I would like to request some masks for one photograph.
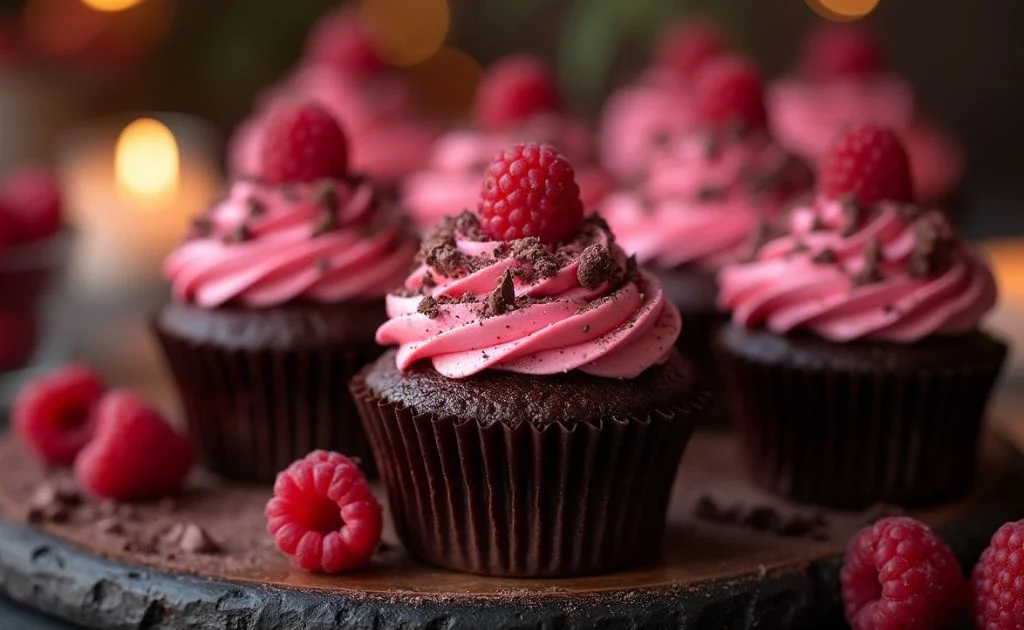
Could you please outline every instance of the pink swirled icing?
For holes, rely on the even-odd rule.
[[[691,264],[714,269],[746,253],[749,237],[761,221],[775,219],[785,204],[808,187],[811,178],[784,191],[781,185],[789,180],[806,175],[785,151],[760,134],[751,137],[716,140],[704,133],[691,133],[683,136],[666,148],[665,153],[653,162],[649,176],[633,190],[624,190],[611,195],[602,206],[602,211],[626,251],[635,252],[640,262],[668,268]],[[710,150],[709,142],[715,142],[714,150]]]
[[[790,233],[763,245],[752,262],[728,266],[719,273],[720,306],[733,312],[733,323],[749,327],[764,326],[777,333],[804,330],[831,341],[870,340],[909,343],[931,335],[955,335],[973,331],[996,301],[996,283],[980,252],[956,239],[946,219],[935,211],[922,212],[893,204],[882,204],[858,222],[855,209],[837,200],[797,209],[792,216]]]
[[[377,341],[383,345],[398,344],[397,366],[404,370],[421,360],[429,360],[438,372],[451,378],[464,378],[488,368],[528,374],[553,374],[576,370],[603,377],[632,378],[666,359],[681,329],[681,319],[675,307],[664,299],[660,283],[643,272],[630,271],[623,251],[615,244],[606,227],[598,220],[589,219],[579,237],[552,254],[559,262],[541,274],[529,257],[515,253],[525,246],[543,247],[533,239],[505,243],[472,239],[450,219],[434,235],[450,229],[446,244],[448,256],[464,257],[464,264],[454,269],[436,262],[427,249],[437,238],[427,237],[425,263],[406,280],[406,292],[388,295],[386,308],[391,319],[378,329]],[[514,294],[514,304],[496,310],[488,306],[507,281],[506,290]],[[604,251],[605,273],[599,276],[587,276],[594,267],[592,253]],[[473,216],[464,212],[459,221]],[[424,307],[428,302],[436,311]]]
[[[532,118],[523,126],[510,130],[463,129],[451,131],[437,140],[430,153],[430,162],[427,168],[408,177],[402,187],[403,203],[418,225],[425,230],[434,225],[454,209],[475,209],[481,189],[484,172],[496,155],[506,147],[522,142],[536,142],[554,144],[576,167],[577,180],[585,208],[595,207],[611,188],[611,179],[593,160],[590,134],[584,122],[570,117],[552,114],[541,114]]]
[[[396,208],[381,199],[371,183],[327,180],[316,183],[292,185],[288,188],[266,185],[253,181],[238,181],[231,186],[228,197],[214,206],[204,218],[198,221],[193,235],[172,252],[163,265],[165,276],[170,280],[174,298],[210,308],[231,304],[265,308],[293,301],[329,302],[380,298],[390,289],[400,285],[412,263],[418,245]]]

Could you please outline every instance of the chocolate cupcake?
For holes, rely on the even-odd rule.
[[[714,374],[710,341],[713,331],[728,318],[717,308],[715,275],[721,266],[748,256],[752,241],[760,240],[780,217],[785,206],[810,189],[812,175],[805,164],[775,144],[766,130],[760,76],[748,62],[728,56],[709,63],[698,77],[697,103],[701,126],[697,130],[669,138],[643,178],[635,186],[612,195],[601,208],[626,252],[631,252],[661,280],[667,296],[678,306],[687,324],[679,338],[679,348],[705,372]],[[710,416],[722,425],[727,414],[720,409]],[[743,94],[744,98],[731,98],[732,94]]]
[[[190,433],[205,464],[215,472],[237,480],[267,482],[290,463],[315,449],[332,449],[363,460],[364,468],[372,468],[372,458],[352,401],[344,386],[354,373],[381,354],[373,333],[385,318],[383,295],[391,288],[399,286],[411,265],[417,246],[410,227],[392,199],[380,193],[373,183],[345,173],[344,138],[332,119],[317,107],[296,105],[279,112],[275,143],[264,149],[272,152],[261,181],[235,181],[226,197],[196,222],[187,240],[166,260],[165,271],[172,285],[173,300],[156,317],[155,328],[180,394]],[[307,157],[303,162],[287,159],[298,151]],[[295,133],[304,125],[319,133]]]
[[[795,501],[857,509],[879,501],[910,506],[935,505],[964,495],[972,487],[977,459],[977,449],[987,401],[1007,354],[1007,346],[979,330],[979,322],[996,302],[995,280],[980,253],[957,237],[943,214],[911,204],[907,158],[897,137],[890,131],[867,125],[843,133],[824,167],[822,192],[815,202],[793,210],[789,233],[762,246],[753,261],[724,268],[720,277],[722,306],[733,312],[732,325],[721,330],[718,339],[719,362],[731,390],[735,419],[755,481]]]
[[[677,310],[665,300],[658,280],[638,269],[615,242],[606,224],[595,216],[584,221],[571,166],[549,146],[520,145],[500,153],[487,173],[478,216],[467,212],[443,220],[427,238],[420,253],[421,266],[407,279],[404,290],[387,297],[389,320],[377,331],[378,342],[399,346],[360,373],[351,384],[387,490],[397,531],[409,551],[429,563],[456,570],[487,575],[546,577],[599,573],[647,561],[659,551],[673,478],[686,443],[703,410],[705,396],[686,361],[672,348],[681,326]]]

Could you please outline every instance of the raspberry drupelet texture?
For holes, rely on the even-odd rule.
[[[696,105],[698,121],[705,126],[722,129],[732,126],[739,126],[746,129],[764,129],[767,120],[762,79],[757,69],[751,62],[736,56],[722,56],[707,62],[697,77]]]
[[[504,129],[522,122],[539,113],[561,111],[561,100],[559,91],[546,65],[540,60],[528,55],[515,55],[500,60],[491,67],[478,86],[474,106],[474,113],[477,120],[483,126],[498,129]]]
[[[857,533],[849,544],[840,576],[846,619],[855,630],[894,630],[942,628],[954,622],[965,602],[966,583],[960,568],[950,549],[927,526],[910,518],[893,517],[880,520]]]
[[[910,202],[913,197],[909,160],[901,140],[893,130],[875,125],[864,124],[847,130],[839,134],[825,158],[821,171],[823,193],[829,198],[836,199],[849,195],[862,205],[868,206],[884,200],[899,202]]]
[[[975,627],[979,630],[1010,630],[1024,627],[1024,520],[1004,524],[993,536],[989,546],[982,554],[974,569],[972,577],[973,613]]]
[[[353,462],[341,454],[318,450],[295,462],[278,475],[274,488],[274,496],[266,505],[267,528],[280,551],[289,556],[297,567],[313,572],[338,573],[355,569],[367,564],[379,543],[382,529],[382,509],[369,487],[363,474]]]
[[[570,163],[550,145],[520,144],[502,151],[494,160],[486,172],[478,208],[484,229],[491,238],[508,241],[533,236],[548,244],[554,244],[577,232],[582,224],[583,208],[574,171]]]
[[[308,103],[287,103],[276,107],[267,125],[261,151],[261,178],[266,182],[276,184],[311,182],[326,178],[341,178],[347,174],[348,158],[347,141],[339,124],[329,112],[319,105]]]
[[[46,462],[55,465],[70,465],[93,436],[95,423],[94,410],[103,395],[105,387],[100,379],[89,366],[74,364],[63,367],[28,384],[19,394],[12,411],[13,424],[19,438],[37,455]]]

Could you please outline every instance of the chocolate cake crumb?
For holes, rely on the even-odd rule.
[[[768,533],[782,537],[807,537],[817,539],[828,539],[827,532],[830,523],[820,514],[807,515],[798,513],[787,516],[775,508],[767,505],[754,505],[746,507],[739,505],[724,507],[715,502],[711,497],[704,495],[697,502],[694,511],[697,518],[711,522],[745,527],[759,532]]]
[[[123,523],[115,517],[106,517],[96,522],[95,526],[97,530],[105,534],[115,536],[119,536],[125,534],[125,529]]]
[[[455,231],[461,234],[467,239],[475,241],[484,241],[489,239],[481,227],[478,216],[468,210],[464,210],[454,218],[454,227]]]
[[[515,295],[515,288],[511,273],[506,269],[500,282],[496,288],[488,295],[480,316],[485,317],[504,314],[508,310],[514,307],[516,298]]]
[[[912,276],[920,278],[932,277],[941,273],[952,265],[955,248],[955,240],[951,230],[943,218],[934,213],[922,215],[910,226],[914,237],[914,245],[909,262],[909,272]]]
[[[880,282],[883,278],[881,271],[880,265],[882,261],[882,253],[880,241],[877,236],[873,236],[867,241],[864,252],[864,266],[853,278],[854,283],[858,286]]]
[[[57,482],[48,482],[39,486],[28,502],[27,520],[32,523],[47,522],[65,522],[70,515],[71,509],[81,503],[81,496],[76,488],[69,483]]]
[[[852,235],[861,227],[864,216],[864,210],[853,195],[847,195],[841,201],[844,220],[841,230],[841,236],[848,237]]]
[[[252,240],[252,233],[250,227],[245,220],[234,229],[224,236],[223,242],[229,244],[236,244],[246,242]]]
[[[542,277],[546,278],[555,276],[562,267],[557,259],[537,237],[526,237],[513,242],[511,249],[511,256],[520,262],[528,264]]]
[[[577,276],[580,283],[584,288],[594,289],[611,279],[616,270],[616,265],[607,249],[603,245],[594,244],[585,248],[580,255]]]
[[[334,187],[333,182],[325,181],[320,187],[316,195],[316,199],[326,213],[331,215],[336,216],[340,207],[340,202],[338,198],[337,192]]]
[[[206,216],[192,218],[191,225],[193,234],[198,237],[207,237],[211,235],[213,230],[213,223],[212,219]]]
[[[421,282],[423,287],[428,288],[434,288],[437,284],[431,273],[428,271],[423,274]]]
[[[750,234],[748,241],[748,260],[753,260],[764,245],[771,240],[772,234],[772,229],[768,222],[762,219],[758,219],[755,224]]]
[[[182,551],[195,554],[212,554],[220,551],[221,547],[202,527],[193,523],[179,523],[172,526],[162,538],[165,543],[175,546]]]
[[[811,261],[816,264],[835,264],[837,261],[837,256],[833,248],[829,247],[825,247],[817,253],[811,258]]]
[[[266,206],[259,200],[250,196],[246,201],[248,216],[251,218],[255,218],[264,214],[266,210]]]
[[[311,233],[311,238],[315,238],[334,231],[338,229],[339,223],[336,213],[331,211],[325,210],[318,218],[314,224]]]
[[[417,311],[431,319],[437,318],[440,314],[440,310],[438,302],[435,298],[426,295],[420,302],[417,307]]]

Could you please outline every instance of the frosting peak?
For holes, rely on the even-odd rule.
[[[762,325],[779,334],[802,329],[832,341],[872,340],[909,343],[931,335],[964,334],[976,328],[981,318],[993,307],[997,296],[994,278],[979,251],[959,239],[943,214],[913,206],[884,202],[866,209],[846,200],[819,200],[814,204],[794,209],[787,234],[760,246],[751,262],[729,266],[720,272],[720,305],[733,312],[734,323],[746,326]]]
[[[429,359],[440,374],[453,378],[463,378],[488,368],[532,374],[552,374],[578,369],[597,376],[631,378],[666,359],[682,326],[678,311],[664,299],[659,283],[645,273],[617,246],[606,224],[597,217],[588,218],[577,237],[558,246],[546,246],[534,237],[507,242],[487,240],[475,215],[466,212],[445,219],[426,237],[419,256],[420,265],[406,281],[404,291],[387,296],[387,310],[391,319],[378,329],[377,343],[400,345],[397,358],[398,368],[405,370],[419,360]]]
[[[347,179],[277,186],[246,180],[234,182],[226,198],[212,207],[207,215],[195,221],[191,234],[165,261],[164,270],[176,298],[210,308],[232,303],[255,307],[268,307],[296,300],[324,302],[368,299],[383,296],[387,290],[400,284],[414,256],[417,245],[393,201],[385,199],[367,180]]]

